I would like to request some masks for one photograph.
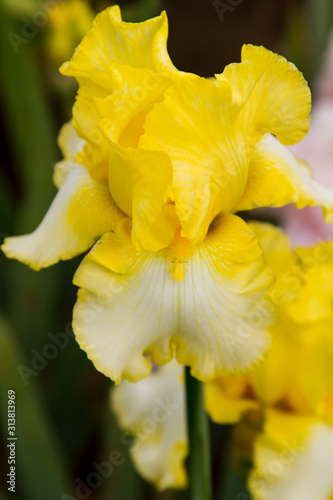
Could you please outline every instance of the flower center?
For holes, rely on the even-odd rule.
[[[187,271],[186,266],[191,258],[191,244],[189,240],[181,236],[181,225],[176,230],[174,238],[171,244],[168,249],[167,253],[168,259],[167,264],[171,267],[169,267],[168,271],[172,279],[178,282],[183,280]]]

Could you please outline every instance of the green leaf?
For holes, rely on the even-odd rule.
[[[24,381],[19,372],[18,367],[25,366],[17,347],[14,333],[1,315],[0,318],[0,398],[2,434],[7,442],[7,412],[8,390],[15,390],[16,422],[16,466],[16,485],[18,490],[24,493],[24,500],[44,500],[48,498],[60,498],[63,493],[69,491],[66,478],[66,468],[62,457],[57,447],[56,439],[45,415],[33,377],[28,379],[28,385],[25,385]]]
[[[34,230],[44,215],[55,193],[52,183],[53,164],[58,160],[59,154],[56,144],[56,135],[48,108],[37,62],[37,50],[34,37],[28,38],[24,35],[22,19],[16,23],[8,14],[4,6],[0,3],[0,38],[1,42],[0,61],[2,72],[0,84],[7,138],[19,179],[22,183],[23,203],[18,205],[16,211],[16,235]],[[18,263],[10,262],[8,268],[10,278],[9,299],[13,324],[27,346],[31,348],[30,337],[33,331],[34,338],[32,347],[38,347],[38,343],[45,343],[45,335],[49,329],[61,278],[61,270],[51,269],[38,274]],[[13,39],[16,35],[21,43],[15,45]]]

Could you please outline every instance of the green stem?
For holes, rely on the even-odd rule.
[[[210,448],[208,422],[204,407],[204,384],[191,376],[189,368],[186,368],[186,384],[187,406],[187,419],[188,427],[189,449],[188,472],[190,496],[190,500],[211,500],[211,479]]]

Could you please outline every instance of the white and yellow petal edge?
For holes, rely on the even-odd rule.
[[[184,488],[187,484],[185,461],[187,454],[187,443],[185,407],[184,375],[183,368],[176,361],[172,362],[154,371],[151,376],[137,383],[125,381],[112,389],[111,398],[111,407],[115,414],[120,425],[125,432],[134,436],[134,441],[130,451],[135,466],[139,473],[148,481],[154,484],[159,491],[168,488]]]
[[[65,178],[46,215],[36,230],[31,234],[6,238],[1,248],[8,258],[14,258],[28,265],[36,270],[49,266],[61,260],[69,259],[89,249],[99,236],[108,231],[112,230],[115,225],[123,216],[112,200],[107,183],[91,179],[85,167],[77,164],[65,174]]]
[[[302,208],[306,206],[322,206],[327,223],[333,221],[333,187],[322,186],[311,177],[310,168],[302,161],[295,158],[293,154],[272,135],[267,134],[257,145],[250,165],[247,185],[243,196],[235,210],[248,210],[259,207],[272,206],[283,206],[290,202],[298,208]]]
[[[78,299],[74,309],[73,327],[78,342],[101,372],[119,383],[123,377],[134,382],[149,375],[151,368],[150,356],[155,363],[160,365],[169,362],[174,356],[181,364],[190,366],[193,376],[202,380],[208,380],[221,375],[238,372],[243,372],[256,365],[271,345],[271,338],[268,330],[274,316],[267,292],[271,288],[273,277],[264,260],[261,248],[252,233],[241,219],[233,215],[226,215],[219,219],[199,246],[194,248],[189,261],[185,264],[187,272],[183,281],[172,280],[169,273],[170,257],[164,249],[158,252],[138,252],[133,246],[130,235],[131,225],[128,219],[119,223],[115,233],[108,233],[102,238],[83,261],[74,278],[74,283],[79,286]]]
[[[249,479],[249,487],[253,500],[331,500],[333,496],[333,427],[308,416],[285,415],[273,410],[267,413],[267,420],[263,434],[256,439],[254,456],[255,468]]]
[[[103,73],[107,71],[110,65],[114,63],[126,64],[134,67],[151,68],[158,71],[170,73],[177,72],[166,51],[166,43],[168,32],[168,27],[166,13],[164,12],[159,16],[141,23],[128,23],[122,21],[120,10],[118,6],[113,6],[104,10],[95,18],[93,26],[76,50],[71,60],[63,64],[60,71],[66,75],[78,78],[93,78],[99,83],[99,78],[103,77]]]

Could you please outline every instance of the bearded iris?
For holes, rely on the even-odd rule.
[[[250,225],[262,244],[269,264],[276,275],[276,285],[271,294],[272,301],[276,304],[281,318],[281,323],[272,329],[273,346],[267,357],[257,369],[249,374],[220,377],[205,384],[206,411],[215,422],[222,424],[237,424],[237,443],[233,442],[233,457],[237,456],[238,445],[242,461],[246,458],[253,466],[249,474],[249,487],[253,500],[331,499],[333,494],[333,379],[332,371],[333,351],[332,325],[333,315],[333,244],[325,242],[309,249],[297,248],[294,252],[289,246],[289,242],[280,230],[267,224],[250,223]],[[126,381],[112,389],[113,409],[121,426],[136,437],[131,452],[134,463],[140,474],[160,488],[170,487],[177,488],[185,487],[184,464],[187,453],[187,437],[184,423],[185,391],[182,367],[174,361],[153,372],[150,377],[134,385]],[[159,399],[167,397],[172,410],[169,419],[153,422]],[[145,422],[150,434],[145,435]],[[244,456],[246,450],[251,452]]]
[[[78,341],[99,370],[118,382],[123,378],[136,381],[150,374],[151,361],[163,365],[175,357],[181,363],[190,366],[194,376],[202,380],[247,370],[258,363],[272,343],[269,328],[275,318],[268,295],[274,275],[266,264],[261,246],[252,230],[235,212],[270,205],[278,206],[293,202],[296,206],[321,205],[329,218],[333,209],[333,192],[312,180],[307,167],[284,148],[302,139],[309,129],[310,91],[301,73],[283,58],[261,47],[245,45],[242,50],[242,63],[229,65],[213,81],[180,72],[173,65],[166,50],[167,22],[165,14],[143,23],[123,23],[118,7],[111,7],[100,14],[70,61],[62,66],[62,72],[77,79],[79,86],[72,122],[63,128],[59,140],[66,159],[56,166],[54,179],[59,191],[41,225],[31,235],[7,238],[2,248],[8,257],[17,258],[37,270],[86,251],[97,241],[78,269],[73,282],[80,287],[74,313],[73,327]],[[250,334],[244,335],[249,316],[259,306],[267,311]]]

